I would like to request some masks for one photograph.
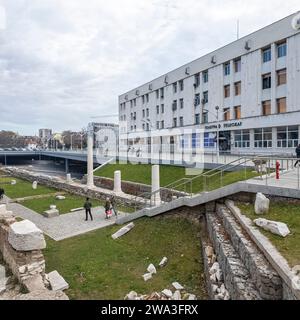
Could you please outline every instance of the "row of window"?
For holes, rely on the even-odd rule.
[[[276,72],[276,85],[279,86],[283,85],[287,83],[287,74],[286,69],[281,69]],[[266,89],[270,89],[271,87],[272,80],[271,73],[266,74],[262,75],[262,89],[264,90]]]
[[[292,148],[297,147],[299,140],[299,131],[298,126],[291,126],[287,127],[278,127],[276,132],[277,144],[277,148]],[[272,128],[262,128],[254,130],[254,148],[273,148],[273,135]],[[250,130],[238,130],[234,132],[234,146],[237,148],[250,148]]]
[[[286,41],[276,44],[277,58],[283,57],[287,55],[287,45]],[[271,46],[270,46],[262,50],[262,58],[263,64],[272,60],[272,55]],[[277,81],[278,85],[286,83],[286,70],[281,70],[277,72]],[[177,94],[178,90],[183,91],[184,89],[184,80],[180,80],[180,81],[173,83],[173,92]],[[233,59],[234,72],[236,73],[241,72],[241,58]],[[263,89],[270,88],[271,84],[270,78],[271,74],[263,75]],[[224,72],[225,77],[231,74],[231,65],[229,61],[223,64]],[[164,99],[164,88],[156,89],[156,99]],[[200,83],[200,73],[194,74],[194,86],[195,88],[199,87]],[[208,83],[208,70],[202,72],[202,79],[204,83]],[[141,96],[143,104],[149,102],[149,93]],[[129,101],[131,107],[136,106],[136,98]],[[125,110],[126,106],[126,103],[120,104],[121,110]]]
[[[283,57],[287,55],[287,44],[285,40],[284,42],[283,42],[276,44],[277,59]],[[268,47],[262,50],[262,59],[263,63],[264,63],[268,62],[272,60],[272,55],[271,46]]]

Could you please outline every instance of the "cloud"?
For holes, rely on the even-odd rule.
[[[231,0],[224,1],[212,0],[143,0],[113,0],[109,1],[99,0],[20,0],[16,1],[0,0],[0,21],[4,16],[5,22],[0,30],[0,129],[10,129],[27,134],[33,134],[41,127],[49,127],[57,131],[68,129],[79,130],[90,121],[90,116],[110,114],[118,111],[118,95],[236,39],[236,20],[240,20],[241,35],[245,35],[298,10],[298,0],[285,2],[278,0],[253,1]]]

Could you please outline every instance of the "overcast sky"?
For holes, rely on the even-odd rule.
[[[240,36],[245,35],[299,10],[300,6],[299,0],[229,0],[223,1],[213,0],[51,0],[0,0],[0,130],[13,130],[23,134],[36,134],[39,128],[48,127],[57,132],[67,129],[78,130],[87,125],[91,117],[118,113],[118,95],[201,56],[236,39],[236,22],[240,19]],[[99,118],[99,121],[108,120]]]

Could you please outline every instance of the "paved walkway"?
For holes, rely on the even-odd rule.
[[[260,177],[253,178],[246,181],[247,183],[259,185],[265,185],[278,187],[294,189],[300,189],[300,169],[295,169],[280,173],[280,178],[281,179],[277,180],[274,173],[269,177],[264,177],[264,178],[262,181]]]
[[[107,220],[106,221],[105,216],[104,207],[98,207],[92,208],[92,214],[94,219],[92,222],[91,220],[85,221],[85,210],[82,210],[70,213],[60,215],[60,216],[52,218],[46,218],[40,214],[19,204],[15,203],[7,203],[7,209],[13,212],[14,215],[23,219],[27,219],[31,221],[37,225],[46,235],[53,239],[57,241],[72,237],[78,235],[91,231],[106,227],[115,224],[115,220],[116,220],[114,216]],[[119,212],[119,216],[121,217],[125,215],[125,213]]]

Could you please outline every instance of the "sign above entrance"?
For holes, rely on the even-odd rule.
[[[235,127],[239,127],[242,126],[242,122],[240,120],[239,122],[235,122],[225,123],[217,125],[218,124],[210,125],[205,126],[205,130],[207,130],[218,129],[219,126],[219,129],[228,129]]]

